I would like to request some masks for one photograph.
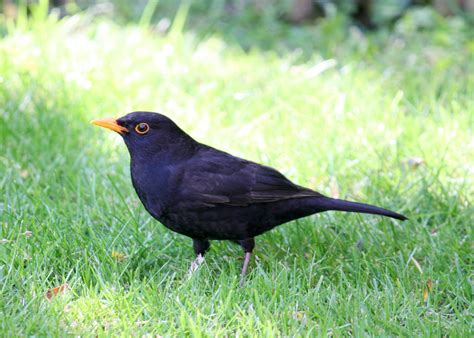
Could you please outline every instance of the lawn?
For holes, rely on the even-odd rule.
[[[473,223],[474,113],[474,44],[467,25],[462,20],[438,18],[434,26],[419,30],[406,18],[395,30],[364,34],[343,24],[339,17],[325,19],[315,28],[301,28],[302,34],[291,31],[288,36],[319,39],[322,45],[307,53],[255,46],[245,49],[219,32],[205,37],[181,25],[185,15],[177,18],[168,34],[160,34],[141,25],[121,24],[85,13],[58,20],[39,10],[13,24],[2,19],[0,41],[0,336],[86,335],[239,336],[389,335],[396,336],[467,336],[472,334]],[[376,204],[406,214],[410,221],[401,222],[374,216],[329,212],[289,223],[257,238],[256,255],[243,289],[239,287],[239,274],[243,256],[239,247],[227,242],[214,242],[203,266],[191,277],[186,273],[193,256],[191,240],[171,232],[147,215],[131,187],[128,153],[119,136],[88,124],[92,118],[123,115],[136,109],[164,112],[198,140],[243,157],[275,167],[296,182],[329,195]],[[47,290],[68,283],[67,290],[47,299]]]

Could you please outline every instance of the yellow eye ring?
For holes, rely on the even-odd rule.
[[[135,126],[135,130],[138,134],[142,135],[147,134],[150,128],[148,124],[146,123],[140,123]]]

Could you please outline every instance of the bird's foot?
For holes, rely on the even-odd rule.
[[[245,276],[247,272],[248,267],[251,257],[252,253],[250,252],[245,252],[245,255],[244,262],[240,278],[240,287],[242,287],[244,283],[245,279]]]
[[[188,272],[191,275],[195,272],[204,261],[204,256],[200,254],[199,254],[191,264],[189,269]]]

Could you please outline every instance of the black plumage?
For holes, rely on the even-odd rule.
[[[197,142],[177,126],[173,121],[161,114],[148,112],[133,112],[116,120],[110,119],[94,120],[93,123],[119,132],[125,141],[131,157],[131,173],[133,185],[141,201],[149,213],[169,229],[192,238],[197,258],[193,266],[202,261],[202,257],[209,248],[209,240],[232,240],[238,242],[243,248],[246,254],[242,276],[245,274],[254,244],[254,237],[286,222],[320,212],[334,210],[382,215],[405,221],[405,216],[374,206],[330,198],[310,189],[294,184],[275,169],[246,160]]]

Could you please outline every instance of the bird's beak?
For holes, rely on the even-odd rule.
[[[121,134],[128,132],[128,129],[118,124],[116,119],[110,118],[105,118],[103,119],[95,119],[91,121],[92,124],[112,130]]]

